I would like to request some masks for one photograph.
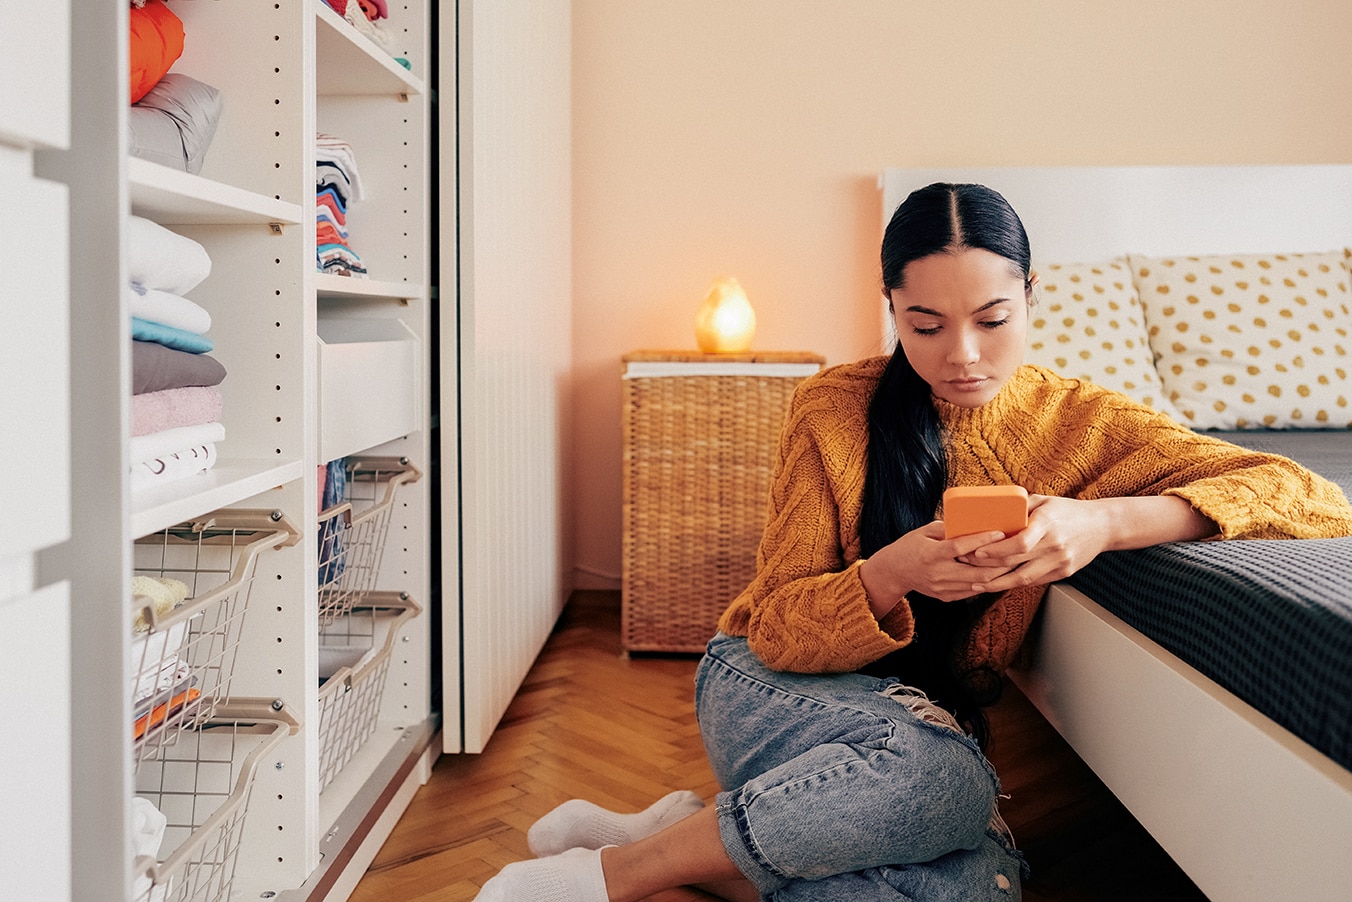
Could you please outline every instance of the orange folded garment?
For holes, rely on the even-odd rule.
[[[143,715],[134,722],[134,738],[138,739],[142,737],[149,728],[158,724],[163,721],[171,710],[195,701],[201,694],[197,688],[190,688],[184,692],[174,696],[169,702],[155,706],[147,714]]]
[[[183,22],[159,0],[148,0],[144,7],[131,7],[129,23],[130,102],[134,103],[140,100],[156,85],[183,53],[185,38]]]
[[[997,486],[967,486],[950,488],[944,492],[943,509],[946,539],[988,531],[1001,531],[1007,535],[1018,532],[1027,525],[1027,491],[1020,486],[1001,485]]]

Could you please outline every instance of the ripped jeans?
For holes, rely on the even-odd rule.
[[[799,674],[770,671],[748,648],[746,639],[719,634],[710,642],[696,677],[696,710],[707,754],[722,788],[715,801],[721,837],[729,856],[765,899],[774,902],[926,902],[1019,899],[1023,862],[995,810],[999,780],[973,741],[920,694],[893,681],[860,674]]]

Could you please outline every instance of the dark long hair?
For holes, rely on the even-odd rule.
[[[860,526],[861,555],[870,556],[902,535],[933,521],[949,477],[943,429],[929,386],[911,366],[899,341],[870,402],[867,466]],[[1028,281],[1031,261],[1028,240],[1018,215],[1000,194],[981,185],[936,183],[912,192],[896,209],[885,232],[881,250],[882,288],[888,293],[903,286],[907,264],[930,255],[971,248],[987,250],[1011,261]],[[959,660],[972,626],[994,600],[994,595],[948,603],[911,592],[916,634],[913,643],[869,669],[873,672],[889,672],[927,692],[935,702],[954,714],[984,747],[990,737],[982,708],[999,698],[1001,678],[989,668],[963,669]]]

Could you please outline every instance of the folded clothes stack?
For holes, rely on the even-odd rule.
[[[219,385],[227,375],[224,367],[208,353],[215,347],[206,334],[212,324],[209,312],[184,296],[210,275],[211,261],[201,244],[149,220],[131,216],[128,233],[129,283],[125,292],[132,319],[131,486],[134,491],[191,476],[216,465],[216,445],[225,438]]]
[[[145,612],[149,609],[156,621],[167,616],[187,599],[188,586],[178,579],[137,575],[132,580],[133,614],[132,662],[133,668],[132,692],[134,720],[133,735],[139,740],[147,730],[161,722],[172,712],[197,699],[200,695],[189,663],[179,655],[188,636],[189,622],[181,621],[167,628],[161,627],[153,631]]]
[[[223,110],[223,97],[217,88],[182,73],[169,72],[184,50],[186,37],[183,21],[160,0],[133,3],[129,15],[129,62],[131,107],[128,114],[128,154],[193,174],[201,172],[207,150],[213,139]]]
[[[366,278],[367,271],[359,256],[350,246],[347,225],[347,213],[351,202],[363,198],[363,189],[353,150],[349,144],[335,137],[320,133],[316,141],[316,229],[317,267],[320,272]]]

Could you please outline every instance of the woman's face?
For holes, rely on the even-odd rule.
[[[896,329],[903,350],[916,372],[931,386],[934,396],[964,408],[978,407],[992,400],[1022,362],[1027,324],[1029,296],[1015,263],[983,249],[962,249],[955,252],[938,253],[910,262],[904,270],[904,287],[889,292]]]

